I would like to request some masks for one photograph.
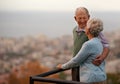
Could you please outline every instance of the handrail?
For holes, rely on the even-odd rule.
[[[67,69],[55,69],[41,74],[33,76],[30,76],[30,84],[34,84],[34,81],[43,82],[55,83],[60,84],[88,84],[88,83],[84,83],[75,81],[63,80],[59,79],[47,78],[43,78],[50,75],[55,74],[59,72],[65,71],[70,69],[71,68]],[[91,83],[89,83],[89,84],[90,84]]]
[[[56,73],[68,70],[70,69],[56,69],[49,71],[35,76],[37,76],[44,77],[49,75],[56,74]]]
[[[64,80],[58,79],[49,78],[39,77],[30,77],[30,79],[31,81],[35,80],[33,81],[46,82],[52,83],[63,84],[85,84],[87,83],[83,83],[75,81]],[[31,83],[29,84],[34,84],[32,83]]]

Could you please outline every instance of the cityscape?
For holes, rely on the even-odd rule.
[[[0,37],[0,84],[29,84],[29,76],[32,75],[43,73],[43,72],[51,70],[55,68],[57,64],[66,62],[72,58],[73,39],[72,35],[64,35],[60,37],[54,38],[50,38],[43,34],[41,34],[37,36],[29,36],[17,38]],[[120,70],[120,66],[118,66],[120,63],[120,41],[119,36],[120,38],[119,30],[115,31],[109,32],[104,32],[105,37],[108,39],[110,46],[110,52],[108,58],[106,58],[106,72],[110,74],[118,74],[119,76]],[[71,72],[69,71],[65,72],[64,73],[64,79],[67,80],[71,80]],[[118,84],[120,83],[120,80],[117,80],[116,83],[112,82],[115,80],[108,79],[108,84]],[[60,78],[59,74],[54,76],[52,77],[54,78]],[[39,83],[42,84],[44,83]],[[21,81],[23,82],[20,82]]]

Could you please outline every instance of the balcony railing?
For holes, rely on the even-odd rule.
[[[52,70],[38,75],[32,76],[30,78],[30,84],[34,84],[35,81],[40,82],[54,83],[57,84],[88,84],[88,83],[84,83],[80,82],[67,80],[58,79],[48,78],[44,78],[47,76],[55,74],[59,72],[65,71],[70,69],[54,69],[56,70]],[[89,83],[89,84],[90,84],[91,83]]]

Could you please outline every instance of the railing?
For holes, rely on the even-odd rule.
[[[61,80],[61,79],[45,78],[46,76],[52,75],[52,74],[55,74],[59,72],[65,71],[70,69],[55,69],[56,70],[49,71],[45,73],[43,73],[38,75],[32,76],[30,77],[30,84],[34,84],[34,81],[37,81],[37,82],[48,82],[48,83],[55,83],[55,84],[88,84],[88,83],[77,82],[77,81]],[[90,84],[90,83],[89,84]]]

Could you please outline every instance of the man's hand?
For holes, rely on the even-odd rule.
[[[96,57],[92,62],[94,65],[98,66],[104,61],[102,60],[106,60],[104,59],[108,56],[109,50],[110,52],[109,48],[105,47],[104,48],[102,54]]]
[[[62,69],[62,64],[58,64],[56,67],[59,69]]]
[[[102,55],[100,55],[96,57],[92,62],[94,65],[99,66],[102,62],[104,59],[103,60]]]

